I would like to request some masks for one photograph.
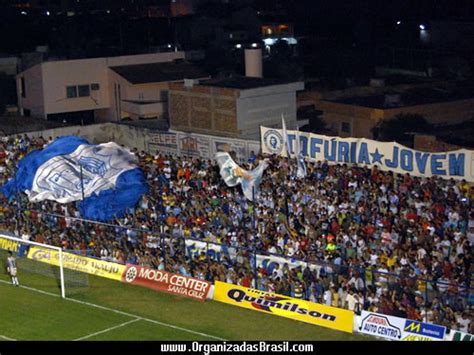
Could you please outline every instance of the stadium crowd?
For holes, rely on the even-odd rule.
[[[208,280],[219,280],[353,310],[359,313],[362,309],[438,324],[474,334],[472,295],[472,244],[474,240],[474,187],[465,181],[444,180],[439,178],[421,178],[357,166],[331,165],[326,162],[308,163],[308,173],[305,179],[295,179],[294,163],[285,158],[271,156],[261,186],[261,193],[255,205],[245,199],[239,187],[229,189],[221,180],[218,167],[210,160],[149,154],[135,151],[151,189],[132,211],[108,224],[82,220],[75,204],[62,205],[52,201],[29,203],[24,193],[9,201],[1,195],[0,214],[0,230],[16,231],[23,238],[60,246],[106,260],[143,265]],[[13,176],[16,162],[33,149],[41,148],[52,139],[18,137],[5,139],[0,144],[0,186]],[[192,247],[184,248],[184,238],[224,245],[227,252],[218,260]],[[287,263],[261,265],[255,270],[252,259],[255,253],[286,257]],[[261,156],[254,156],[240,165],[245,168],[255,167]],[[294,259],[305,261],[309,266],[292,267]]]

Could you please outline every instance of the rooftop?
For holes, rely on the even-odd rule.
[[[199,82],[200,85],[226,88],[239,89],[245,90],[246,89],[253,89],[261,87],[266,87],[271,86],[288,84],[290,82],[277,79],[262,78],[250,77],[242,77],[234,77],[222,79],[213,79]]]
[[[183,61],[181,62],[168,62],[145,64],[129,65],[110,67],[111,71],[112,70],[124,78],[132,84],[141,84],[159,82],[174,81],[186,79],[206,78],[210,75],[197,67],[189,63]]]
[[[18,134],[26,132],[37,131],[41,131],[54,128],[70,126],[74,125],[74,123],[64,123],[48,120],[44,120],[32,117],[14,116],[0,116],[0,136],[7,135]]]
[[[461,146],[466,148],[473,149],[474,147],[474,118],[469,120],[461,123],[441,126],[437,126],[433,128],[432,132],[427,132],[436,136],[440,140],[450,144]]]
[[[468,81],[451,83],[443,85],[435,85],[428,87],[417,87],[405,90],[396,91],[388,93],[383,93],[371,95],[346,97],[330,100],[330,101],[359,106],[381,109],[404,107],[462,100],[474,98],[474,85]],[[398,95],[400,99],[391,99],[387,100],[387,96]]]

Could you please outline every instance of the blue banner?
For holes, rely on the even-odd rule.
[[[404,330],[406,333],[410,333],[422,336],[443,340],[446,332],[446,327],[438,325],[425,323],[412,320],[406,320]]]

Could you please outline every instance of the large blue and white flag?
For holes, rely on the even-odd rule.
[[[0,190],[6,197],[11,198],[18,192],[25,192],[32,203],[45,200],[52,200],[62,203],[80,201],[79,208],[83,217],[88,219],[107,220],[123,215],[128,209],[134,207],[143,193],[148,192],[148,186],[142,171],[137,165],[137,159],[130,151],[112,142],[97,145],[89,144],[85,139],[74,136],[67,136],[59,138],[47,145],[44,149],[33,151],[19,161],[16,175],[5,184]]]
[[[253,201],[254,197],[259,195],[259,188],[264,171],[268,165],[266,160],[261,161],[257,167],[250,171],[243,169],[236,164],[228,152],[217,152],[215,157],[220,169],[220,174],[227,186],[233,187],[240,184],[244,195],[248,200]]]

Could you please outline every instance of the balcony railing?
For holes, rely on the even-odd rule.
[[[142,116],[160,116],[167,111],[167,101],[151,101],[129,100],[122,100],[122,110],[131,114]]]

